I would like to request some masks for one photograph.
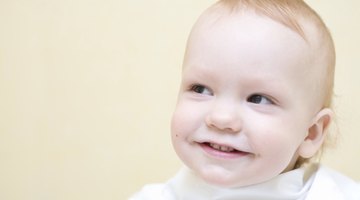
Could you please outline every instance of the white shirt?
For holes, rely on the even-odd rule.
[[[130,200],[243,200],[331,200],[360,200],[360,185],[348,178],[334,171],[324,167],[316,165],[313,165],[306,168],[300,168],[282,174],[266,182],[249,186],[236,188],[225,188],[209,185],[198,177],[189,169],[184,167],[176,176],[164,184],[153,184],[145,186],[141,191],[133,196]]]

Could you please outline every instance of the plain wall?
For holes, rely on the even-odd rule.
[[[169,121],[175,105],[182,61],[186,39],[191,27],[201,12],[215,1],[207,0],[151,0],[89,0],[0,0],[0,200],[72,200],[125,199],[146,183],[163,182],[176,173],[181,164],[172,149],[169,134]],[[360,124],[360,91],[359,47],[360,41],[360,0],[308,0],[309,4],[315,8],[327,23],[333,35],[337,50],[337,65],[335,90],[337,95],[335,103],[341,135],[337,149],[327,152],[324,163],[360,181]]]

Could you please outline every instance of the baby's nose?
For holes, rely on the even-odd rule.
[[[227,104],[216,104],[216,105],[212,107],[207,115],[205,120],[208,127],[219,130],[219,131],[231,133],[236,133],[240,131],[242,127],[242,122],[240,114],[240,110],[239,106],[234,106]]]

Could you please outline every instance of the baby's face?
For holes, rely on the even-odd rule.
[[[206,181],[213,184],[229,187],[251,185],[271,179],[281,173],[292,169],[299,155],[299,150],[309,132],[309,128],[313,125],[314,116],[320,108],[320,104],[309,90],[316,76],[309,72],[311,52],[306,42],[298,34],[270,19],[248,13],[224,16],[217,18],[213,16],[203,17],[194,29],[190,38],[184,64],[181,87],[177,106],[172,121],[172,139],[175,150],[184,163]]]

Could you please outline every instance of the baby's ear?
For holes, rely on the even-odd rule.
[[[332,119],[333,114],[332,110],[328,108],[325,108],[320,111],[317,114],[314,118],[311,125],[308,130],[308,134],[300,146],[298,150],[298,155],[304,158],[309,158],[315,155],[323,143],[326,136],[326,131],[329,126]]]

